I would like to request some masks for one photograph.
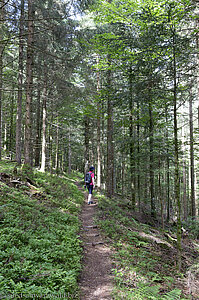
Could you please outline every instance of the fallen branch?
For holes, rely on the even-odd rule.
[[[174,248],[171,244],[166,241],[164,241],[158,238],[151,235],[147,234],[143,232],[140,232],[139,234],[140,236],[153,241],[157,243],[157,244],[164,245],[170,248],[174,249]]]
[[[172,236],[167,233],[164,233],[165,237],[166,237],[172,242],[173,242],[177,243],[177,239],[173,238]]]

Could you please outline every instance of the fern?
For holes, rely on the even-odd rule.
[[[169,292],[160,299],[162,300],[176,300],[180,299],[181,294],[181,290],[177,289],[175,289]]]
[[[150,286],[146,284],[143,284],[139,283],[137,288],[133,290],[131,290],[131,294],[130,299],[146,300],[156,300],[158,299],[158,295],[160,287],[159,285],[154,286]]]

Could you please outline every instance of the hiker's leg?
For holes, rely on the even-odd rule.
[[[92,200],[91,202],[92,196],[93,187],[91,184],[88,188],[89,195],[88,196],[88,204],[91,204]]]
[[[90,185],[88,187],[88,204],[90,204],[91,198],[91,196]]]
[[[88,197],[88,204],[90,204],[91,200],[92,194],[89,194]]]
[[[93,189],[93,185],[90,185],[90,203],[92,204],[93,203],[92,200],[92,195]]]

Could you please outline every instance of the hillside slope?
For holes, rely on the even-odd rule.
[[[12,297],[12,299],[20,295],[21,299],[35,296],[43,298],[48,297],[55,299],[61,298],[70,299],[79,299],[77,279],[81,265],[81,247],[78,234],[80,226],[78,215],[84,197],[74,184],[75,179],[63,176],[62,178],[48,174],[36,172],[27,178],[20,171],[15,169],[13,163],[1,162],[0,167],[0,261],[0,293],[1,297],[7,299]]]
[[[0,167],[0,297],[6,299],[23,299],[36,297],[58,299],[79,299],[78,277],[82,266],[82,245],[79,237],[80,227],[79,214],[84,198],[82,191],[78,189],[75,183],[79,180],[77,176],[64,176],[60,177],[34,171],[31,175],[27,176],[19,170],[15,168],[13,163],[2,161]],[[113,255],[112,259],[114,264],[112,274],[115,285],[113,299],[156,300],[199,299],[199,242],[188,230],[183,237],[182,248],[182,271],[178,272],[176,266],[176,243],[175,228],[170,226],[163,232],[159,224],[146,215],[134,214],[125,199],[115,198],[110,200],[95,192],[98,202],[97,215],[94,221],[100,229],[105,241],[111,247]]]
[[[101,195],[98,195],[98,213],[97,222],[107,240],[112,247],[114,253],[113,257],[114,263],[114,267],[113,271],[114,275],[115,287],[114,299],[153,300],[195,299],[199,299],[199,241],[193,238],[192,234],[188,232],[183,236],[182,245],[182,268],[181,272],[177,272],[176,259],[177,255],[175,229],[172,225],[163,232],[159,223],[152,220],[147,214],[141,215],[133,213],[128,204],[124,199],[116,198],[110,200]]]

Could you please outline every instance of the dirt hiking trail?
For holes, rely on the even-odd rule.
[[[80,275],[79,283],[80,289],[80,300],[93,300],[114,299],[111,295],[113,288],[111,272],[112,268],[112,264],[110,256],[111,254],[111,250],[105,242],[100,234],[99,230],[94,222],[94,218],[97,211],[97,200],[93,198],[94,204],[88,205],[87,202],[87,194],[85,191],[85,199],[80,216],[80,219],[82,223],[82,226],[80,235],[83,242],[84,255],[82,263],[83,263],[83,269]],[[84,190],[80,188],[80,186],[79,189]]]

